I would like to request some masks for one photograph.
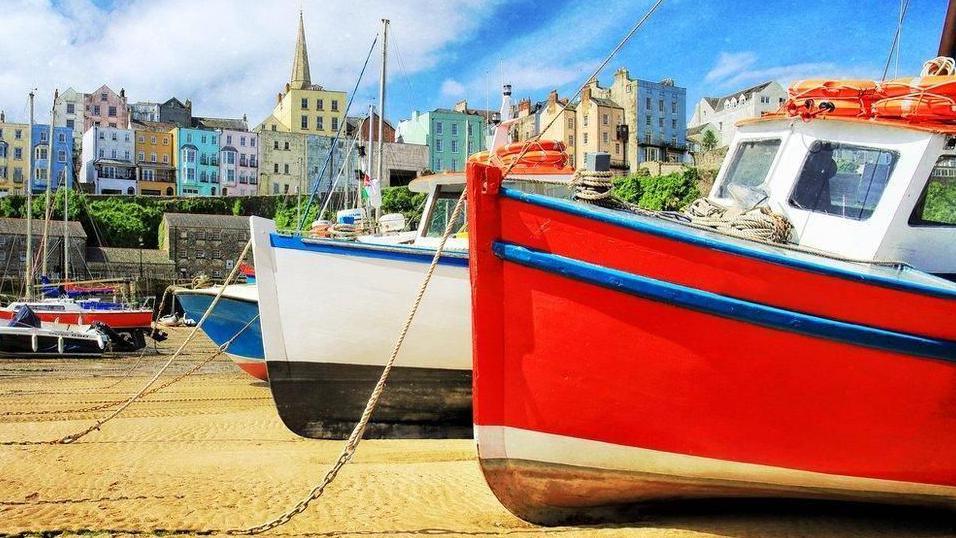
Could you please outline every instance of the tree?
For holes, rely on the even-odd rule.
[[[712,130],[705,129],[702,136],[701,143],[702,148],[706,151],[710,151],[716,148],[718,143],[718,139]]]

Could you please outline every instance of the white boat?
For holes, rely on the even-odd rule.
[[[41,322],[39,317],[28,307],[21,307],[7,325],[0,327],[0,356],[24,357],[41,356],[92,356],[101,355],[105,350],[109,340],[97,327],[88,325],[68,325],[59,323]]]

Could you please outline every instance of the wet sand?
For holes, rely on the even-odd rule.
[[[191,532],[245,527],[263,522],[291,507],[319,482],[341,449],[341,442],[300,439],[285,429],[274,410],[267,386],[244,374],[220,357],[189,377],[133,405],[117,419],[73,445],[0,446],[0,534],[53,532],[90,533],[109,531],[152,533],[158,529]],[[472,536],[519,535],[691,537],[708,536],[756,537],[775,536],[898,536],[931,537],[956,535],[956,514],[815,503],[711,503],[650,509],[643,520],[630,525],[542,528],[523,523],[500,506],[482,479],[471,440],[415,441],[365,441],[353,462],[309,509],[273,534],[336,536],[417,535]],[[168,355],[123,358],[63,360],[0,360],[0,442],[54,439],[86,427],[109,411],[74,412],[81,408],[129,397],[156,371]],[[213,350],[213,344],[201,336],[159,382],[189,369]],[[169,354],[188,331],[178,328],[160,350]]]

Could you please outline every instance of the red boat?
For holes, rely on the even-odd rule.
[[[118,331],[143,330],[151,329],[153,313],[150,307],[132,307],[120,306],[100,307],[95,306],[96,301],[78,301],[71,299],[46,299],[41,301],[25,302],[14,302],[0,309],[0,320],[11,320],[19,307],[24,305],[29,306],[40,319],[45,322],[57,322],[70,325],[86,325],[95,322],[101,322]]]
[[[914,124],[883,118],[827,117],[823,114],[802,122],[783,115],[742,124],[709,198],[731,206],[741,190],[751,191],[795,224],[791,245],[780,246],[719,233],[660,216],[614,211],[588,204],[520,192],[502,183],[502,169],[472,161],[467,167],[473,320],[474,422],[481,467],[493,492],[510,511],[529,521],[546,524],[628,515],[641,502],[711,497],[787,497],[954,506],[956,494],[956,284],[911,267],[950,276],[956,273],[956,225],[936,209],[956,210],[939,192],[954,188],[956,124]],[[849,256],[879,263],[842,261]]]

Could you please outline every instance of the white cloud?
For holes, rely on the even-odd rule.
[[[721,52],[715,65],[705,76],[705,81],[709,83],[720,81],[747,69],[757,62],[757,56],[752,52],[745,52],[733,53]]]
[[[453,79],[447,79],[442,83],[441,90],[442,95],[448,97],[461,97],[465,92],[465,87],[459,82]]]
[[[53,89],[70,87],[89,92],[106,82],[115,90],[125,88],[130,101],[163,101],[172,96],[192,99],[196,115],[240,117],[244,112],[254,124],[270,112],[277,94],[288,79],[294,45],[299,2],[156,0],[130,0],[118,3],[115,9],[107,13],[86,0],[63,0],[56,9],[48,0],[6,0],[0,20],[0,51],[11,51],[0,64],[0,105],[10,119],[26,120],[26,95],[31,88],[38,88],[37,119],[46,120]],[[470,37],[489,14],[493,5],[473,0],[462,2],[368,0],[358,9],[354,1],[332,0],[305,4],[306,29],[313,82],[350,93],[382,16],[391,19],[390,41],[400,53],[402,74],[411,75],[437,66],[447,48]],[[378,77],[378,55],[373,55],[359,97],[374,95]]]

